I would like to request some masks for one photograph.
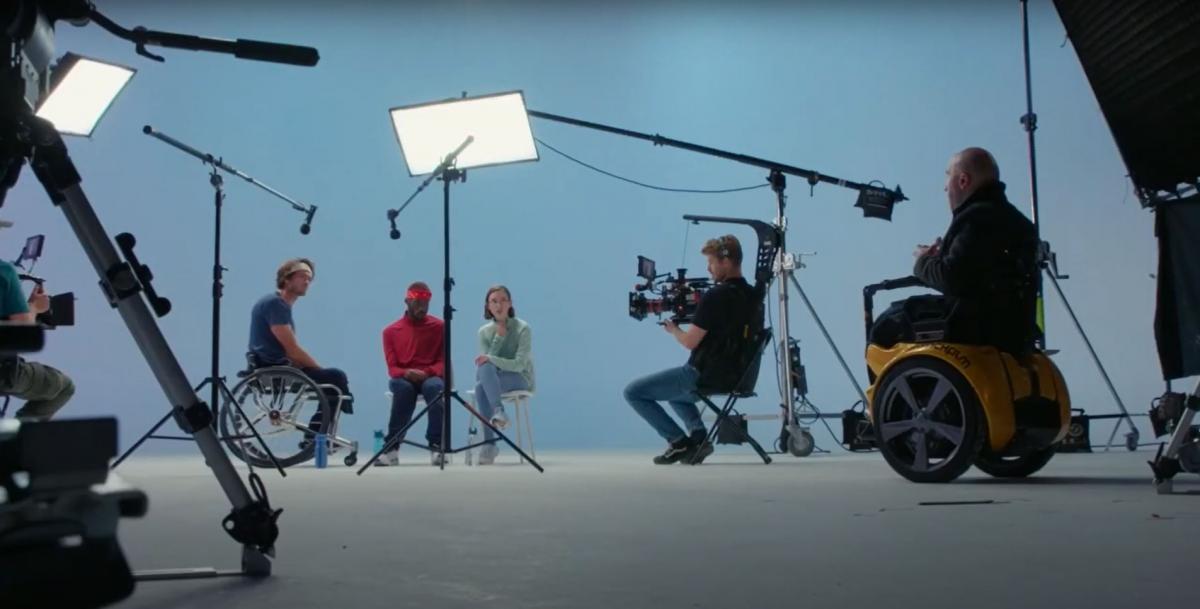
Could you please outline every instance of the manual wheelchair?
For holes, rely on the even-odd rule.
[[[1070,400],[1066,384],[1056,365],[1040,350],[1020,359],[994,347],[945,341],[946,313],[938,296],[920,296],[905,302],[899,342],[889,346],[872,343],[873,295],[878,291],[924,285],[914,277],[884,281],[863,288],[867,335],[866,360],[870,385],[866,392],[874,440],[889,465],[901,476],[915,482],[951,482],[973,465],[994,477],[1015,478],[1030,476],[1047,464],[1070,426]]]
[[[350,451],[344,458],[345,466],[352,466],[357,462],[358,442],[337,436],[338,423],[343,409],[353,401],[353,396],[344,394],[334,385],[318,384],[300,370],[289,365],[262,366],[248,354],[248,368],[236,374],[240,380],[229,393],[240,409],[228,403],[222,407],[219,417],[220,432],[232,454],[250,465],[261,467],[274,467],[271,459],[257,440],[249,426],[253,426],[281,467],[289,467],[313,459],[315,452],[315,433],[324,432],[330,457],[343,449]]]

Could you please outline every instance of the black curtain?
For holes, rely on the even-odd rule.
[[[1159,256],[1155,332],[1164,379],[1172,379],[1200,375],[1200,194],[1177,202],[1159,204],[1155,209],[1156,219],[1155,228],[1159,243]]]

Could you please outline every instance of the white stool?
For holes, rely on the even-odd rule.
[[[501,402],[513,404],[516,427],[516,444],[524,451],[528,452],[530,456],[536,459],[530,415],[530,400],[534,395],[533,391],[523,390],[508,391],[501,394]],[[524,424],[528,447],[523,439],[522,424]],[[521,463],[525,461],[522,456]]]

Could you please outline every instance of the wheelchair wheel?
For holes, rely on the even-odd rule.
[[[888,464],[899,474],[910,481],[941,483],[952,481],[963,473],[975,462],[983,444],[985,427],[981,406],[971,386],[955,368],[941,360],[932,357],[914,356],[897,364],[880,379],[874,395],[873,412],[878,445]]]
[[[322,391],[309,377],[291,367],[268,367],[256,370],[235,386],[231,392],[242,413],[230,403],[223,404],[219,418],[220,430],[230,451],[238,458],[256,467],[274,467],[271,460],[249,427],[254,427],[281,466],[287,467],[310,460],[314,454],[313,433],[329,428],[331,417],[326,397]]]
[[[975,463],[976,467],[982,471],[994,477],[1001,478],[1023,478],[1031,475],[1043,468],[1056,453],[1053,446],[1023,455],[1005,457],[996,455],[988,451],[982,451]]]

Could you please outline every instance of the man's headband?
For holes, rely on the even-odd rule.
[[[432,296],[432,292],[428,289],[416,288],[409,288],[407,291],[407,298],[414,300],[430,300]]]
[[[285,276],[289,276],[297,272],[303,271],[307,271],[311,277],[316,275],[313,270],[307,263],[303,262],[297,262],[291,266],[285,274]]]

